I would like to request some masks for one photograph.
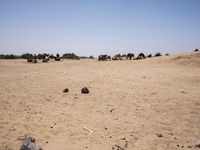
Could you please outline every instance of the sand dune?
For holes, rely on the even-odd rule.
[[[195,52],[178,55],[166,56],[142,60],[118,61],[111,61],[99,62],[96,60],[81,60],[77,61],[65,60],[58,62],[31,64],[26,63],[26,60],[0,60],[0,148],[11,147],[15,149],[19,149],[20,141],[16,139],[25,134],[36,138],[37,143],[42,146],[44,150],[88,149],[93,150],[97,149],[102,150],[107,150],[121,148],[128,150],[161,150],[170,149],[170,150],[191,148],[196,149],[194,144],[200,140],[200,52]],[[88,94],[81,94],[81,88],[87,86],[91,92]],[[63,93],[63,88],[69,88],[69,93]],[[94,132],[91,135],[84,127]]]

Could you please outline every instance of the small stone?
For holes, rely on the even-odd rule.
[[[53,126],[50,127],[53,128]]]
[[[6,149],[4,150],[13,150],[13,149],[7,146],[5,147]]]
[[[68,90],[70,89],[66,88],[63,90],[63,93],[66,93],[70,91]]]
[[[188,148],[192,148],[192,146],[187,146]]]
[[[195,147],[196,147],[200,148],[200,141],[196,143]]]
[[[81,93],[84,94],[88,94],[89,92],[88,88],[86,87],[85,87],[81,89]]]
[[[157,134],[158,137],[162,137],[162,134]]]
[[[110,112],[114,112],[112,111],[116,109],[111,109]]]
[[[45,142],[48,143],[48,141]]]
[[[104,129],[107,130],[107,128]]]
[[[179,145],[176,146],[179,147]]]

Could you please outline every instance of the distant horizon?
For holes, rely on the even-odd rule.
[[[76,55],[82,57],[80,56],[85,57],[90,57],[88,56],[98,57],[100,55],[104,55],[104,54],[108,55],[113,56],[117,54],[121,54],[121,55],[125,54],[129,54],[127,53],[120,53],[110,54],[104,53],[96,55],[91,55],[93,54],[87,55],[80,55],[76,53],[72,52],[56,53],[43,52],[35,53],[28,52],[24,52],[24,53],[17,54],[11,53],[0,53],[0,55],[16,55],[18,56],[29,53],[30,54],[34,54],[32,55],[37,54],[35,55],[42,54],[51,54],[49,55],[53,54],[55,56],[57,54],[61,55],[62,56],[63,54],[70,53],[74,53]],[[160,51],[158,51],[153,53],[149,52],[151,53],[145,53],[143,51],[136,53],[135,53],[131,51],[129,53],[133,53],[134,55],[138,55],[139,53],[143,53],[146,55],[152,54],[153,56],[157,53],[161,53],[163,55],[168,54],[172,55],[190,52],[194,52],[195,49],[190,50],[180,51],[176,53],[177,52],[173,53],[163,52],[163,53]]]
[[[123,1],[119,0],[104,0],[100,1],[88,0],[42,0],[44,1],[36,0],[32,1],[20,0],[0,0],[0,18],[1,22],[0,27],[0,54],[14,54],[19,55],[25,53],[30,53],[34,54],[43,53],[55,54],[74,53],[80,56],[97,56],[101,54],[115,55],[119,53],[124,54],[131,52],[137,54],[141,52],[145,54],[154,54],[158,52],[165,54],[174,54],[191,51],[195,49],[200,49],[200,28],[199,30],[200,22],[199,18],[200,16],[200,0],[170,0],[166,1],[154,0],[127,0]]]

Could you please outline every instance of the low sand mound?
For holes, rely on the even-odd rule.
[[[200,52],[191,52],[193,53],[188,53],[180,55],[173,57],[169,60],[172,60],[174,63],[174,61],[179,64],[184,65],[191,65],[200,66]]]

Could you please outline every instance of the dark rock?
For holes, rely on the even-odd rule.
[[[85,88],[82,88],[81,93],[84,94],[88,94],[89,92],[88,88],[87,87],[83,87]]]
[[[200,141],[196,143],[195,147],[196,147],[200,148]]]
[[[143,54],[145,53],[141,53],[137,56],[136,60],[141,59],[145,59],[147,57]]]
[[[112,111],[116,109],[111,109],[110,112],[114,112]]]
[[[158,137],[162,137],[162,134],[157,134]]]
[[[68,90],[70,89],[66,88],[63,90],[63,93],[66,93],[70,91]]]

